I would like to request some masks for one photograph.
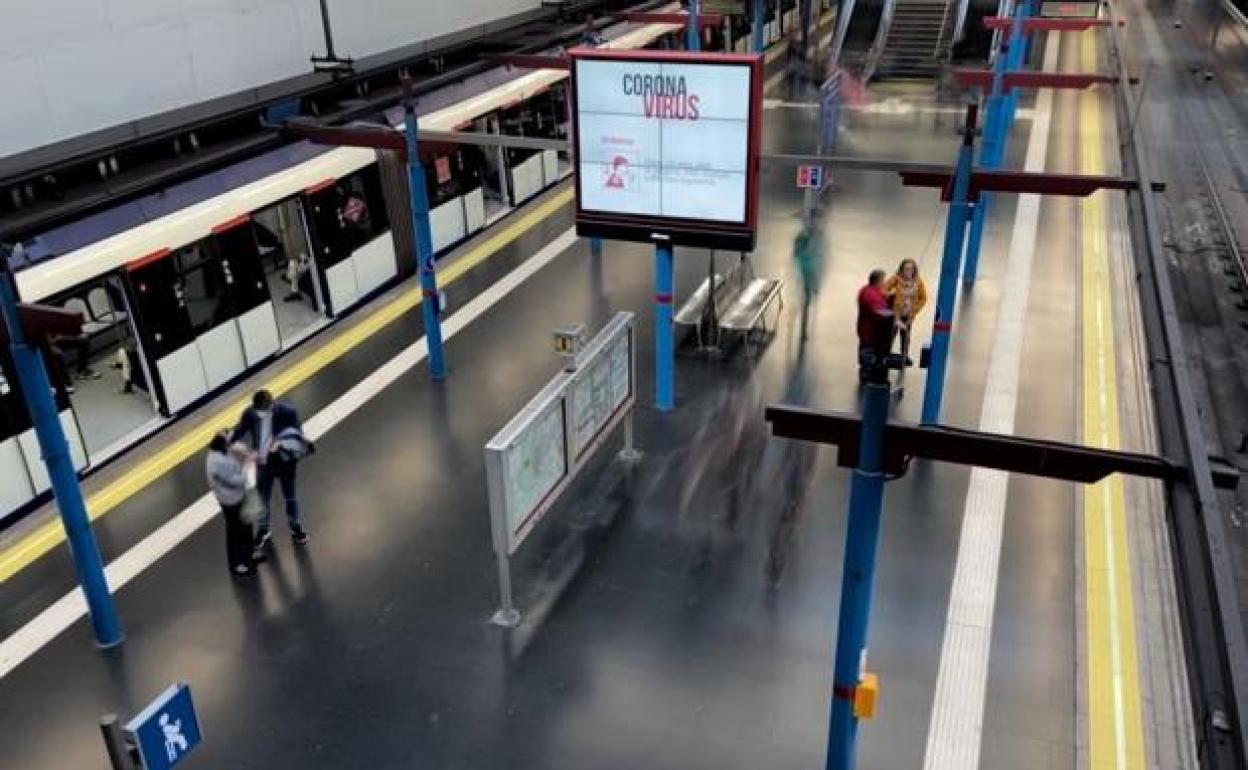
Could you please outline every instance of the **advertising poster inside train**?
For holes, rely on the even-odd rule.
[[[752,68],[748,63],[704,63],[586,58],[576,61],[577,152],[582,211],[631,216],[692,219],[741,226],[748,224],[751,162]]]

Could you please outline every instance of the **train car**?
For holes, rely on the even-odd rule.
[[[20,299],[75,309],[86,321],[81,338],[54,341],[45,356],[57,387],[57,397],[79,469],[88,470],[103,463],[415,271],[405,171],[392,156],[360,148],[327,148],[301,142],[39,235],[23,244],[20,261],[14,265]],[[479,147],[423,145],[434,252],[444,253],[571,173],[567,159],[556,152],[484,151]],[[421,126],[436,130],[479,130],[549,137],[567,137],[565,70],[516,71],[502,66],[420,98]],[[48,490],[41,459],[8,361],[0,357],[0,523],[34,503]],[[608,46],[634,48],[668,43],[680,30],[667,24],[619,25],[610,29]],[[387,119],[399,126],[402,114],[389,113]]]

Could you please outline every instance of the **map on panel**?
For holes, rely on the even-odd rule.
[[[573,456],[578,459],[627,399],[631,391],[631,333],[625,332],[614,341],[604,355],[597,357],[593,364],[579,372],[569,391],[574,451]]]
[[[557,399],[518,436],[507,452],[507,472],[506,485],[508,524],[513,537],[524,526],[531,513],[567,474],[568,461],[564,438],[563,400]]]

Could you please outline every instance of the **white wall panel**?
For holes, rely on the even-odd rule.
[[[430,0],[419,2],[409,0],[329,0],[336,45],[340,52],[359,57],[382,52],[421,40],[433,38],[540,7],[540,0]]]
[[[191,23],[190,39],[197,91],[201,99],[230,94],[300,73],[300,62],[306,62],[311,52],[304,45],[314,42],[300,40],[297,12],[287,4],[270,3],[251,12],[209,16]],[[222,41],[228,41],[230,55],[222,55]]]
[[[176,413],[206,393],[208,388],[200,352],[197,344],[193,342],[157,361],[157,368],[165,393],[168,411]]]
[[[0,91],[9,107],[4,111],[3,128],[0,132],[0,158],[30,147],[31,140],[46,134],[53,121],[43,86],[40,64],[36,58],[4,59],[0,53]]]
[[[195,90],[190,60],[184,55],[188,39],[181,27],[149,27],[120,37],[109,35],[50,50],[41,57],[44,83],[58,139],[126,122],[137,115],[152,114],[184,101]]]
[[[0,26],[0,53],[22,53],[48,47],[57,43],[83,39],[108,26],[108,0],[4,0],[0,5],[3,12],[3,22]]]
[[[35,496],[27,469],[26,462],[17,437],[0,441],[0,520]]]
[[[243,372],[246,367],[246,359],[237,321],[232,319],[204,333],[197,338],[197,345],[208,390],[215,390]]]
[[[356,277],[356,290],[359,297],[367,295],[397,275],[397,259],[392,235],[387,231],[355,251],[351,257]],[[335,310],[339,307],[335,304]]]
[[[17,122],[8,118],[0,137],[0,157],[309,72],[309,56],[325,52],[317,0],[0,0],[0,93],[25,97],[17,103],[34,105]],[[338,53],[358,59],[504,18],[541,6],[538,0],[329,0]]]
[[[31,428],[18,437],[18,443],[25,458],[30,480],[34,488],[34,494],[39,494],[49,489],[51,484],[43,458],[42,452],[35,430]],[[77,424],[70,409],[60,413],[62,429],[69,445],[71,458],[75,469],[80,471],[86,467],[87,459]]]
[[[269,301],[249,311],[237,319],[239,332],[243,342],[247,366],[251,367],[279,351],[281,347],[280,333],[273,303]]]
[[[326,281],[328,288],[330,308],[334,316],[339,316],[357,302],[360,296],[353,259],[346,259],[332,266],[325,271]],[[388,232],[385,237],[390,237]]]

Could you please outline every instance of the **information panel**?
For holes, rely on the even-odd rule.
[[[509,555],[515,551],[577,473],[588,463],[594,450],[626,416],[635,401],[633,314],[621,311],[577,355],[577,369],[559,373],[484,447],[493,534],[496,552]]]
[[[519,434],[507,453],[506,468],[507,523],[510,532],[519,533],[529,524],[524,518],[536,511],[547,496],[551,494],[567,474],[568,466],[564,425],[564,399],[556,399],[537,415],[526,431]]]
[[[654,240],[731,249],[752,248],[756,218],[761,57],[751,55],[575,49],[571,52],[573,64],[574,122],[577,155],[578,231],[582,235],[628,240]]]
[[[632,335],[630,330],[613,341],[604,353],[595,359],[590,366],[578,370],[568,391],[568,402],[571,412],[571,427],[573,457],[579,461],[608,423],[626,404],[632,392],[632,372],[631,361]]]

